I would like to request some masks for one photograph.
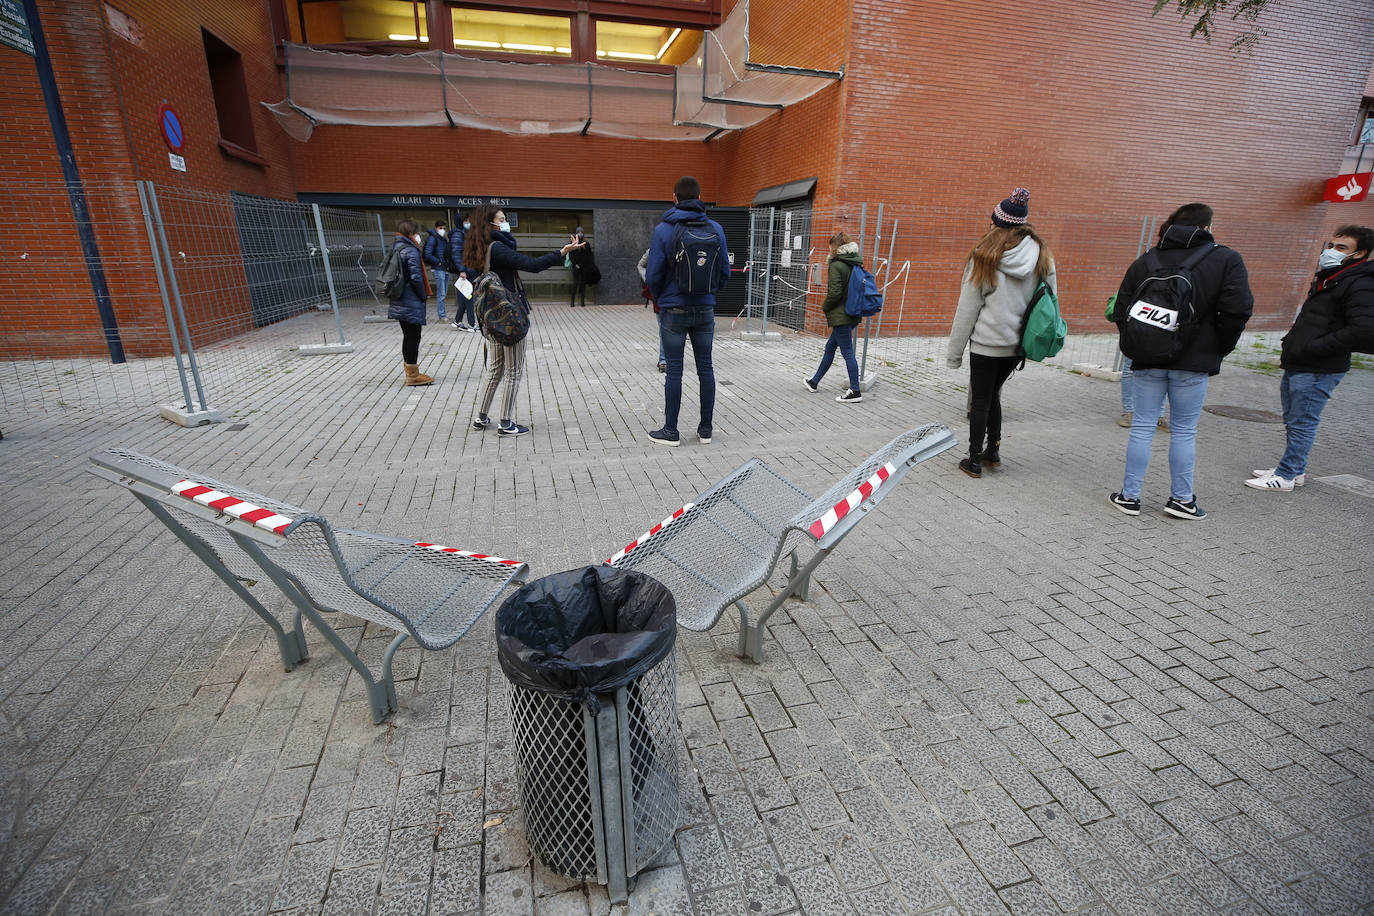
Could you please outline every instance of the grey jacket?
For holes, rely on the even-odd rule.
[[[947,365],[951,368],[960,368],[965,348],[979,355],[997,357],[1014,357],[1021,342],[1022,320],[1040,278],[1035,275],[1040,249],[1034,239],[1025,236],[1018,245],[1004,252],[998,267],[998,285],[992,289],[975,287],[971,282],[972,264],[966,265],[959,299],[948,342]],[[1052,261],[1046,283],[1057,292],[1057,278]]]

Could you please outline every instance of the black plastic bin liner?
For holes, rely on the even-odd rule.
[[[658,581],[641,573],[599,566],[571,570],[544,577],[521,587],[502,604],[497,614],[498,659],[507,677],[518,686],[586,701],[590,694],[610,692],[644,675],[673,650],[676,634],[676,606],[671,593]]]
[[[630,746],[620,765],[630,770],[632,798],[624,801],[634,810],[649,801],[644,792],[676,792],[675,778],[663,773],[638,680],[672,652],[676,635],[676,610],[673,596],[661,583],[644,574],[602,566],[568,570],[525,585],[507,599],[497,613],[498,656],[503,670],[515,687],[551,694],[565,702],[543,709],[544,721],[518,723],[543,730],[547,738],[541,753],[522,760],[525,772],[523,789],[528,821],[557,825],[555,836],[544,830],[529,836],[531,848],[552,871],[572,878],[597,875],[594,824],[568,812],[589,810],[592,800],[590,781],[598,776],[588,772],[583,717],[584,703],[595,713],[618,687],[626,686],[624,714]]]

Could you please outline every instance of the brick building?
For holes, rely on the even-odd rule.
[[[356,207],[384,217],[455,215],[477,200],[503,199],[535,251],[575,225],[588,225],[604,274],[600,301],[635,301],[630,271],[677,175],[698,175],[709,199],[723,208],[748,207],[762,190],[800,181],[799,205],[816,212],[813,246],[837,224],[853,227],[858,205],[883,203],[900,224],[893,261],[913,263],[904,331],[937,334],[948,328],[962,259],[984,226],[988,210],[1018,184],[1032,189],[1032,217],[1055,250],[1068,317],[1091,320],[1133,256],[1147,220],[1195,198],[1216,207],[1218,238],[1241,251],[1251,268],[1260,328],[1282,326],[1302,296],[1321,239],[1340,222],[1374,223],[1374,202],[1323,203],[1324,181],[1339,173],[1374,169],[1369,121],[1374,92],[1374,8],[1365,0],[1332,0],[1318,17],[1294,4],[1277,4],[1260,18],[1265,34],[1250,52],[1228,49],[1238,27],[1225,22],[1212,44],[1187,38],[1187,25],[1167,11],[1152,18],[1150,0],[979,4],[901,0],[752,0],[748,9],[748,56],[752,65],[844,74],[748,127],[674,140],[671,114],[633,138],[551,127],[564,93],[542,67],[500,72],[503,82],[444,78],[450,90],[492,99],[511,82],[510,111],[524,111],[547,97],[551,121],[522,120],[512,133],[453,122],[457,104],[424,77],[382,73],[395,54],[446,48],[494,69],[513,63],[581,64],[591,75],[612,64],[668,79],[745,0],[494,0],[477,5],[437,0],[227,0],[218,4],[176,4],[158,0],[35,0],[115,315],[130,356],[166,352],[161,303],[146,266],[150,246],[131,182],[138,179],[211,197],[235,193]],[[0,166],[12,210],[2,229],[8,267],[0,356],[105,352],[97,303],[65,193],[57,146],[32,55],[8,42],[0,50],[7,156]],[[307,139],[262,104],[298,97],[287,41],[370,54],[341,81],[342,110],[416,86],[414,111],[402,118],[373,110],[349,123],[311,123]],[[212,333],[222,337],[252,326],[244,284],[225,283]],[[171,106],[184,129],[184,171],[177,170],[159,123],[163,106]],[[55,264],[63,279],[58,310],[12,291],[38,288]],[[203,242],[231,265],[237,255],[234,232],[207,232]]]

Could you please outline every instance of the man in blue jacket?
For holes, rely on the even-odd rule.
[[[716,387],[711,357],[715,322],[715,293],[729,281],[730,271],[727,243],[721,225],[707,218],[698,180],[686,175],[675,183],[674,202],[652,234],[645,280],[660,311],[660,335],[666,363],[664,425],[648,434],[653,443],[676,447],[681,443],[677,425],[680,408],[685,343],[690,337],[699,384],[700,420],[697,431],[701,443],[711,442]]]
[[[429,231],[423,247],[423,260],[433,273],[437,296],[437,316],[440,321],[446,320],[445,298],[448,285],[450,259],[450,243],[447,237],[447,226],[445,220],[439,219]]]

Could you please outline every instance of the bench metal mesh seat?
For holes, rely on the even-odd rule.
[[[811,572],[861,519],[892,491],[912,466],[952,447],[956,440],[947,428],[932,423],[901,434],[856,466],[821,496],[814,498],[757,457],[750,460],[605,562],[614,567],[641,571],[663,582],[674,595],[681,627],[702,632],[714,626],[728,606],[735,603],[741,617],[740,654],[759,660],[764,623],[793,594],[805,601]],[[741,599],[765,584],[784,554],[791,556],[787,583],[754,623]],[[803,567],[797,553],[810,541],[816,550]]]
[[[305,615],[360,674],[367,685],[374,721],[379,721],[398,706],[391,669],[394,653],[408,636],[429,651],[447,648],[464,636],[507,586],[523,579],[528,570],[523,562],[445,546],[332,527],[324,518],[297,507],[126,449],[113,449],[91,457],[94,473],[125,486],[249,605],[275,633],[286,670],[308,657],[301,622]],[[383,655],[381,678],[375,676],[320,614],[327,612],[346,613],[398,633]],[[265,574],[296,606],[289,627],[243,588]]]

